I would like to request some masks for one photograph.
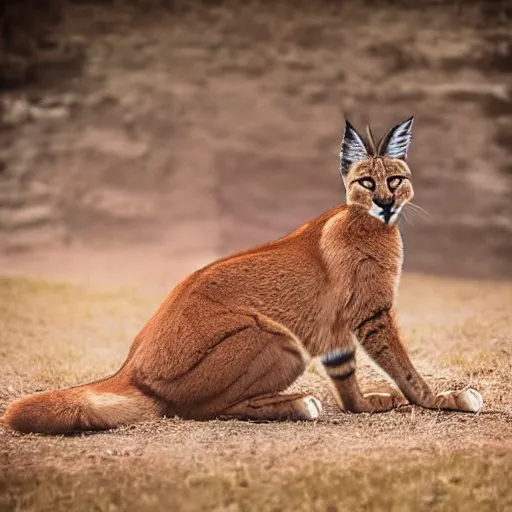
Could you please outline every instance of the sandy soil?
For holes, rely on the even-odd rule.
[[[473,497],[470,465],[479,479],[490,471],[481,465],[493,460],[491,467],[502,474],[502,465],[512,463],[512,449],[507,441],[512,435],[512,336],[512,283],[480,282],[405,274],[400,292],[399,312],[404,338],[420,371],[437,391],[471,385],[484,395],[485,407],[478,415],[425,411],[410,405],[391,413],[372,415],[344,415],[336,407],[327,384],[311,369],[293,388],[313,392],[324,404],[324,413],[318,422],[262,424],[214,421],[204,423],[171,419],[93,435],[56,437],[21,436],[0,430],[0,503],[8,510],[71,510],[86,510],[94,503],[98,510],[167,510],[161,498],[162,486],[174,494],[168,503],[172,510],[283,510],[293,509],[283,485],[300,488],[304,500],[292,506],[301,510],[334,510],[327,506],[346,506],[348,498],[356,501],[354,510],[379,510],[380,497],[372,488],[387,483],[370,481],[374,472],[393,481],[408,479],[399,471],[421,471],[412,504],[403,500],[406,484],[398,488],[391,509],[400,510],[398,503],[414,506],[434,500],[444,511],[457,503],[466,507],[504,504],[512,495],[494,487],[499,479],[491,474],[493,483],[480,482],[485,501]],[[44,276],[44,259],[12,262],[1,261],[9,276],[0,278],[2,300],[0,304],[0,411],[13,399],[28,392],[78,384],[110,374],[122,361],[135,334],[165,295],[161,278],[169,267],[164,255],[152,257],[150,271],[140,275],[141,261],[126,254],[121,261],[110,253],[110,262],[117,261],[116,273],[105,264],[109,257],[84,253],[70,266],[67,254],[51,253],[52,267],[61,269],[46,279],[25,276]],[[361,356],[359,374],[366,390],[391,386]],[[332,492],[331,486],[346,485],[359,474],[346,494],[335,492],[331,501],[321,501]],[[141,486],[142,494],[132,495],[128,490]],[[319,483],[322,478],[330,482],[324,489]],[[96,498],[94,488],[102,489]]]

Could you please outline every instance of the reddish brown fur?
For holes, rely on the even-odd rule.
[[[386,177],[398,174],[411,177],[406,164],[394,159],[376,157],[353,165],[345,178],[348,205],[333,208],[282,239],[222,259],[194,273],[178,284],[137,336],[124,365],[113,378],[86,386],[29,396],[11,404],[3,418],[11,428],[25,432],[57,432],[105,428],[166,415],[198,419],[221,417],[265,419],[313,419],[310,402],[306,403],[304,395],[280,394],[303,373],[310,359],[335,350],[353,351],[356,338],[371,356],[395,381],[408,400],[425,407],[475,410],[464,392],[450,392],[435,397],[412,365],[402,345],[395,325],[393,308],[402,264],[402,241],[397,228],[368,215],[371,196],[392,194],[386,186]],[[362,395],[350,362],[351,371],[344,375],[332,373],[335,393],[343,409],[356,412],[388,410],[398,403],[390,394]],[[393,194],[397,201],[406,202],[414,194],[407,178]],[[355,180],[367,175],[373,177],[378,185],[373,194],[359,186]]]

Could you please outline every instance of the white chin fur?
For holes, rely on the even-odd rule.
[[[368,211],[369,214],[384,223],[385,223],[384,212],[383,208],[379,207],[372,201],[371,207]],[[394,225],[402,208],[402,205],[392,209],[392,215],[389,220],[387,224]]]
[[[384,222],[383,215],[383,208],[379,207],[372,201],[370,209],[368,211],[369,214],[374,217]]]

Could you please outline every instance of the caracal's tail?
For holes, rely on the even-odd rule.
[[[2,418],[5,425],[15,430],[27,433],[32,432],[53,434],[79,431],[108,429],[128,424],[155,419],[163,415],[163,404],[156,398],[145,394],[134,386],[126,377],[117,374],[111,378],[82,386],[39,393],[25,397],[11,404]]]

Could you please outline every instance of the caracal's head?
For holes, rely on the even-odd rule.
[[[347,204],[361,206],[372,216],[386,224],[394,224],[406,203],[412,199],[414,194],[411,179],[411,173],[406,161],[407,153],[411,140],[411,132],[413,121],[413,117],[391,128],[378,144],[375,143],[370,127],[367,127],[368,136],[365,142],[347,120],[341,147],[340,154],[341,163],[340,170],[346,189]]]

